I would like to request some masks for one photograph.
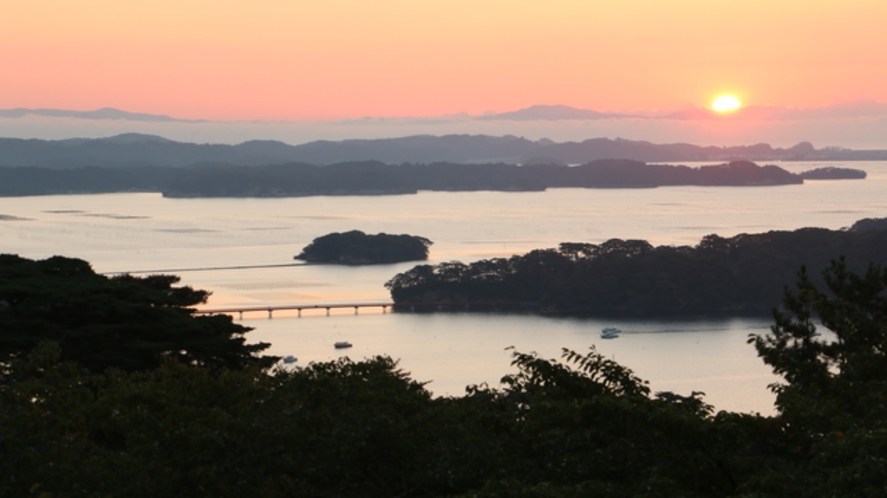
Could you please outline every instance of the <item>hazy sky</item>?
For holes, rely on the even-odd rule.
[[[708,104],[717,94],[732,93],[748,104],[815,107],[865,98],[887,103],[887,0],[618,0],[529,0],[314,0],[4,0],[0,5],[0,108],[55,108],[84,110],[108,107],[188,118],[235,120],[331,120],[378,116],[401,117],[510,111],[536,104],[561,104],[602,111],[642,111]]]

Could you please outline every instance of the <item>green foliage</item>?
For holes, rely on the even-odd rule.
[[[814,286],[805,269],[799,271],[796,291],[786,290],[784,310],[777,311],[770,335],[750,337],[762,359],[785,380],[770,387],[777,393],[777,406],[786,437],[796,445],[797,451],[790,455],[807,477],[804,485],[807,495],[832,496],[876,496],[887,490],[887,474],[884,470],[887,451],[887,304],[887,269],[873,264],[862,276],[848,271],[845,260],[840,259],[823,272],[827,289],[823,291]]]
[[[403,493],[422,483],[415,480],[429,464],[422,434],[433,430],[421,415],[431,402],[427,391],[400,372],[389,358],[377,358],[358,363],[342,360],[310,366],[293,372],[277,371],[269,375],[257,369],[224,372],[217,376],[207,369],[189,367],[167,360],[155,371],[127,373],[113,370],[94,375],[72,363],[58,363],[58,347],[44,346],[27,358],[13,361],[11,375],[20,380],[6,384],[0,392],[0,468],[4,468],[0,496],[20,496],[36,485],[56,496],[315,496],[325,494],[341,496],[379,496]]]
[[[544,360],[533,354],[514,352],[512,365],[520,368],[517,374],[505,376],[502,381],[510,395],[532,395],[532,389],[544,389],[549,396],[553,394],[549,389],[555,386],[559,389],[566,389],[565,394],[571,397],[585,397],[604,394],[611,394],[619,396],[646,396],[650,393],[646,382],[635,376],[631,370],[615,362],[604,357],[591,346],[589,354],[583,355],[567,349],[563,349],[562,357],[566,362],[575,364],[578,368],[574,370],[554,360]]]
[[[351,265],[392,263],[406,261],[425,260],[428,256],[428,247],[433,243],[426,238],[404,234],[394,235],[382,233],[374,235],[369,235],[357,230],[353,230],[348,232],[328,234],[314,239],[296,258],[310,262],[347,264]]]
[[[268,373],[255,369],[214,373],[167,360],[153,371],[92,373],[75,363],[61,361],[59,346],[45,343],[28,356],[12,360],[0,390],[0,465],[6,478],[0,481],[0,496],[22,495],[33,489],[61,497],[102,496],[401,496],[502,495],[545,496],[596,491],[603,496],[649,495],[724,496],[735,486],[730,475],[736,436],[719,432],[713,418],[692,413],[670,402],[648,398],[646,384],[629,371],[591,351],[587,356],[565,351],[566,364],[519,353],[513,356],[518,371],[498,389],[475,386],[462,398],[434,398],[386,356],[355,362],[345,359]]]
[[[796,292],[786,290],[785,310],[778,312],[770,335],[751,337],[763,360],[785,379],[785,383],[773,386],[778,395],[777,405],[786,418],[802,417],[805,426],[818,431],[845,430],[884,418],[882,407],[887,398],[887,279],[887,269],[872,264],[864,275],[857,275],[847,270],[845,260],[834,261],[823,275],[829,291],[821,291],[813,285],[804,268],[799,272]],[[817,320],[828,332],[822,336],[817,329]]]
[[[178,276],[154,275],[140,278],[128,275],[111,278],[96,274],[86,261],[56,256],[45,260],[35,261],[11,255],[0,255],[0,319],[3,325],[0,335],[0,363],[24,355],[43,341],[53,341],[60,344],[62,359],[71,359],[96,372],[112,367],[128,370],[142,370],[156,368],[165,356],[189,364],[238,369],[253,365],[271,366],[275,358],[257,356],[268,344],[247,345],[243,335],[251,329],[235,324],[228,316],[193,316],[191,306],[206,301],[208,292],[177,286]]]

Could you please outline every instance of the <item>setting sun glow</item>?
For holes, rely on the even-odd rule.
[[[712,108],[714,111],[723,113],[735,111],[741,107],[741,103],[736,97],[729,95],[724,95],[716,98],[712,103]]]

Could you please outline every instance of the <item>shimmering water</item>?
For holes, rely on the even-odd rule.
[[[462,193],[428,192],[404,196],[255,199],[166,199],[158,194],[121,194],[0,198],[0,251],[38,259],[56,254],[84,258],[99,272],[176,271],[186,284],[213,291],[209,306],[343,302],[387,299],[384,282],[413,263],[352,268],[318,265],[193,271],[188,269],[287,264],[311,239],[330,232],[357,229],[370,233],[408,233],[433,239],[430,263],[508,256],[569,241],[599,243],[611,238],[645,239],[654,244],[695,245],[705,234],[731,235],[814,226],[838,229],[866,217],[887,217],[887,162],[780,163],[792,172],[830,165],[866,169],[867,180],[823,181],[781,187],[677,187],[631,190],[556,189],[527,193],[478,192]],[[263,314],[247,315],[245,323],[255,328],[249,338],[273,343],[270,353],[296,355],[301,363],[331,359],[342,353],[356,359],[383,353],[401,359],[401,366],[439,395],[462,395],[467,384],[493,383],[510,370],[508,346],[557,358],[563,346],[584,352],[590,344],[649,379],[654,390],[705,391],[709,402],[722,409],[770,412],[773,399],[765,386],[775,380],[745,341],[749,333],[766,333],[768,320],[735,320],[692,322],[607,322],[514,315],[442,314],[416,315],[342,310],[327,318],[321,311],[298,318],[277,312],[270,321]],[[610,324],[626,330],[619,340],[600,340],[599,329]],[[331,347],[336,340],[349,340],[355,347],[344,352]]]

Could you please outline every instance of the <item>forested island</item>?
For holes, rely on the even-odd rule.
[[[820,168],[817,168],[800,173],[800,176],[806,180],[820,180],[843,179],[864,179],[868,175],[863,171],[854,169],[833,167],[824,167]]]
[[[560,187],[597,188],[639,188],[675,185],[710,185],[729,186],[797,184],[807,179],[830,179],[865,178],[864,170],[830,167],[795,175],[775,166],[759,166],[751,161],[786,160],[861,160],[887,157],[887,151],[856,151],[832,148],[816,149],[806,141],[784,150],[764,144],[729,147],[702,147],[689,144],[658,144],[620,139],[591,139],[580,142],[556,143],[546,139],[533,141],[518,137],[473,135],[419,136],[372,140],[319,141],[295,146],[273,141],[251,141],[236,145],[182,143],[156,136],[130,133],[100,139],[35,140],[0,138],[0,196],[48,195],[121,192],[160,192],[169,197],[269,197],[319,195],[382,195],[414,193],[421,190],[442,191],[536,191]],[[658,162],[711,161],[712,165],[695,168],[654,164]]]
[[[350,265],[383,264],[409,261],[426,260],[428,256],[428,249],[432,242],[428,238],[404,234],[396,235],[383,233],[372,235],[356,230],[346,232],[329,234],[316,238],[308,245],[294,259],[315,263],[328,263]]]
[[[397,275],[385,284],[399,309],[463,310],[514,309],[552,315],[615,317],[768,316],[782,298],[783,286],[795,278],[795,273],[800,267],[822,268],[840,254],[852,270],[861,271],[870,263],[887,264],[887,230],[883,229],[885,220],[866,219],[845,230],[814,228],[753,234],[742,234],[727,238],[712,234],[705,237],[695,246],[653,246],[646,241],[613,239],[600,244],[563,243],[556,249],[535,250],[524,255],[478,261],[470,264],[455,262],[418,266]]]
[[[249,168],[219,167],[191,168],[181,173],[162,193],[167,197],[271,197],[317,195],[359,195],[408,194],[420,191],[474,191],[483,190],[516,192],[543,191],[549,188],[648,188],[684,185],[715,186],[760,186],[802,184],[805,178],[775,166],[760,166],[748,161],[736,161],[724,164],[696,167],[648,164],[629,160],[597,160],[578,166],[543,164],[522,166],[506,164],[464,164],[446,163],[390,165],[378,162],[343,163],[323,167],[291,164]]]
[[[624,159],[599,159],[572,167],[542,157],[525,164],[491,163],[472,164],[445,162],[389,164],[377,161],[342,162],[324,166],[305,163],[250,165],[211,163],[176,166],[142,164],[123,167],[94,166],[65,168],[27,167],[4,167],[0,156],[0,196],[49,195],[124,192],[160,192],[167,197],[282,197],[328,195],[388,195],[413,194],[419,191],[501,191],[514,192],[543,191],[550,188],[648,188],[684,185],[713,186],[757,186],[802,184],[805,179],[863,179],[867,174],[862,170],[832,167],[795,174],[773,165],[761,166],[749,161],[734,161],[697,167],[654,164]]]
[[[266,345],[246,345],[241,334],[248,331],[225,316],[198,317],[191,306],[205,299],[206,292],[178,286],[174,275],[103,277],[82,260],[58,257],[38,262],[3,254],[0,267],[0,495],[67,498],[187,496],[242,497],[334,496],[352,498],[371,496],[454,497],[689,497],[878,496],[887,486],[883,465],[887,394],[887,327],[887,269],[875,265],[856,275],[838,261],[826,268],[820,288],[803,272],[784,301],[769,333],[749,338],[761,358],[782,378],[776,386],[776,416],[713,411],[701,393],[652,392],[647,382],[597,351],[565,351],[559,360],[513,351],[512,371],[496,386],[467,386],[464,397],[435,397],[390,357],[381,356],[355,361],[346,358],[291,368],[270,368],[276,358],[260,356]],[[835,333],[819,335],[818,326]]]

